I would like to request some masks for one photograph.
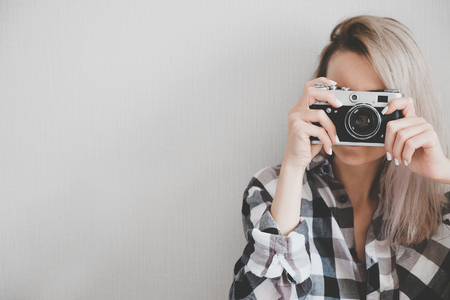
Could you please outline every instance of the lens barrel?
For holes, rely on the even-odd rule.
[[[367,140],[376,135],[380,128],[381,124],[381,117],[378,111],[372,106],[365,104],[360,104],[351,108],[347,113],[344,121],[345,127],[348,133],[353,137],[360,140]]]

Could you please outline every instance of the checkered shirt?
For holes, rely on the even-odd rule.
[[[413,247],[400,246],[392,247],[384,240],[380,240],[380,229],[382,225],[382,218],[380,205],[377,209],[367,233],[365,250],[366,254],[366,264],[360,262],[356,256],[353,222],[353,208],[344,187],[334,179],[330,163],[323,156],[317,155],[308,167],[304,177],[301,204],[301,223],[286,236],[282,236],[270,213],[270,208],[277,184],[281,166],[262,169],[253,177],[245,191],[242,211],[245,236],[248,242],[241,258],[237,261],[234,271],[234,280],[229,293],[229,299],[427,299],[450,299],[450,209],[446,207],[443,212],[443,223],[431,239]],[[450,192],[445,195],[450,199]]]

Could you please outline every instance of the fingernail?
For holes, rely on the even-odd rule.
[[[340,107],[344,104],[339,100],[336,98],[336,102],[339,106]]]
[[[335,141],[336,139],[336,144],[339,143],[340,143],[340,141],[337,135],[336,134]]]
[[[406,160],[404,160],[405,167],[406,166],[408,166],[408,164]]]
[[[388,110],[388,106],[387,106],[380,112],[384,115]]]
[[[386,156],[388,161],[391,161],[392,159],[392,157],[390,153],[388,152],[387,151]]]
[[[329,154],[331,157],[332,153],[332,148],[330,147]]]
[[[333,81],[334,80],[329,80],[329,82],[333,85],[337,85],[337,82]]]
[[[397,165],[398,166],[399,165],[399,161],[395,158],[394,161],[396,166]]]

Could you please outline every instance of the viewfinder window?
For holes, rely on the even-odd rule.
[[[378,102],[382,102],[387,103],[388,101],[388,96],[379,95],[378,98]]]

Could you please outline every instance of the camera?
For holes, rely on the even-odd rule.
[[[318,101],[309,108],[314,109],[319,109],[324,110],[335,126],[341,145],[372,146],[384,147],[384,142],[387,122],[398,119],[403,117],[402,111],[398,110],[388,115],[380,114],[384,107],[393,99],[405,96],[397,89],[386,89],[382,91],[370,91],[366,92],[360,91],[352,91],[347,87],[338,88],[334,86],[327,87],[324,83],[316,83],[314,87],[332,91],[335,95],[343,104],[340,108],[335,108],[326,102],[322,102]],[[316,137],[310,137],[313,144],[321,144],[320,140]],[[312,123],[316,125],[321,126],[319,123]]]

